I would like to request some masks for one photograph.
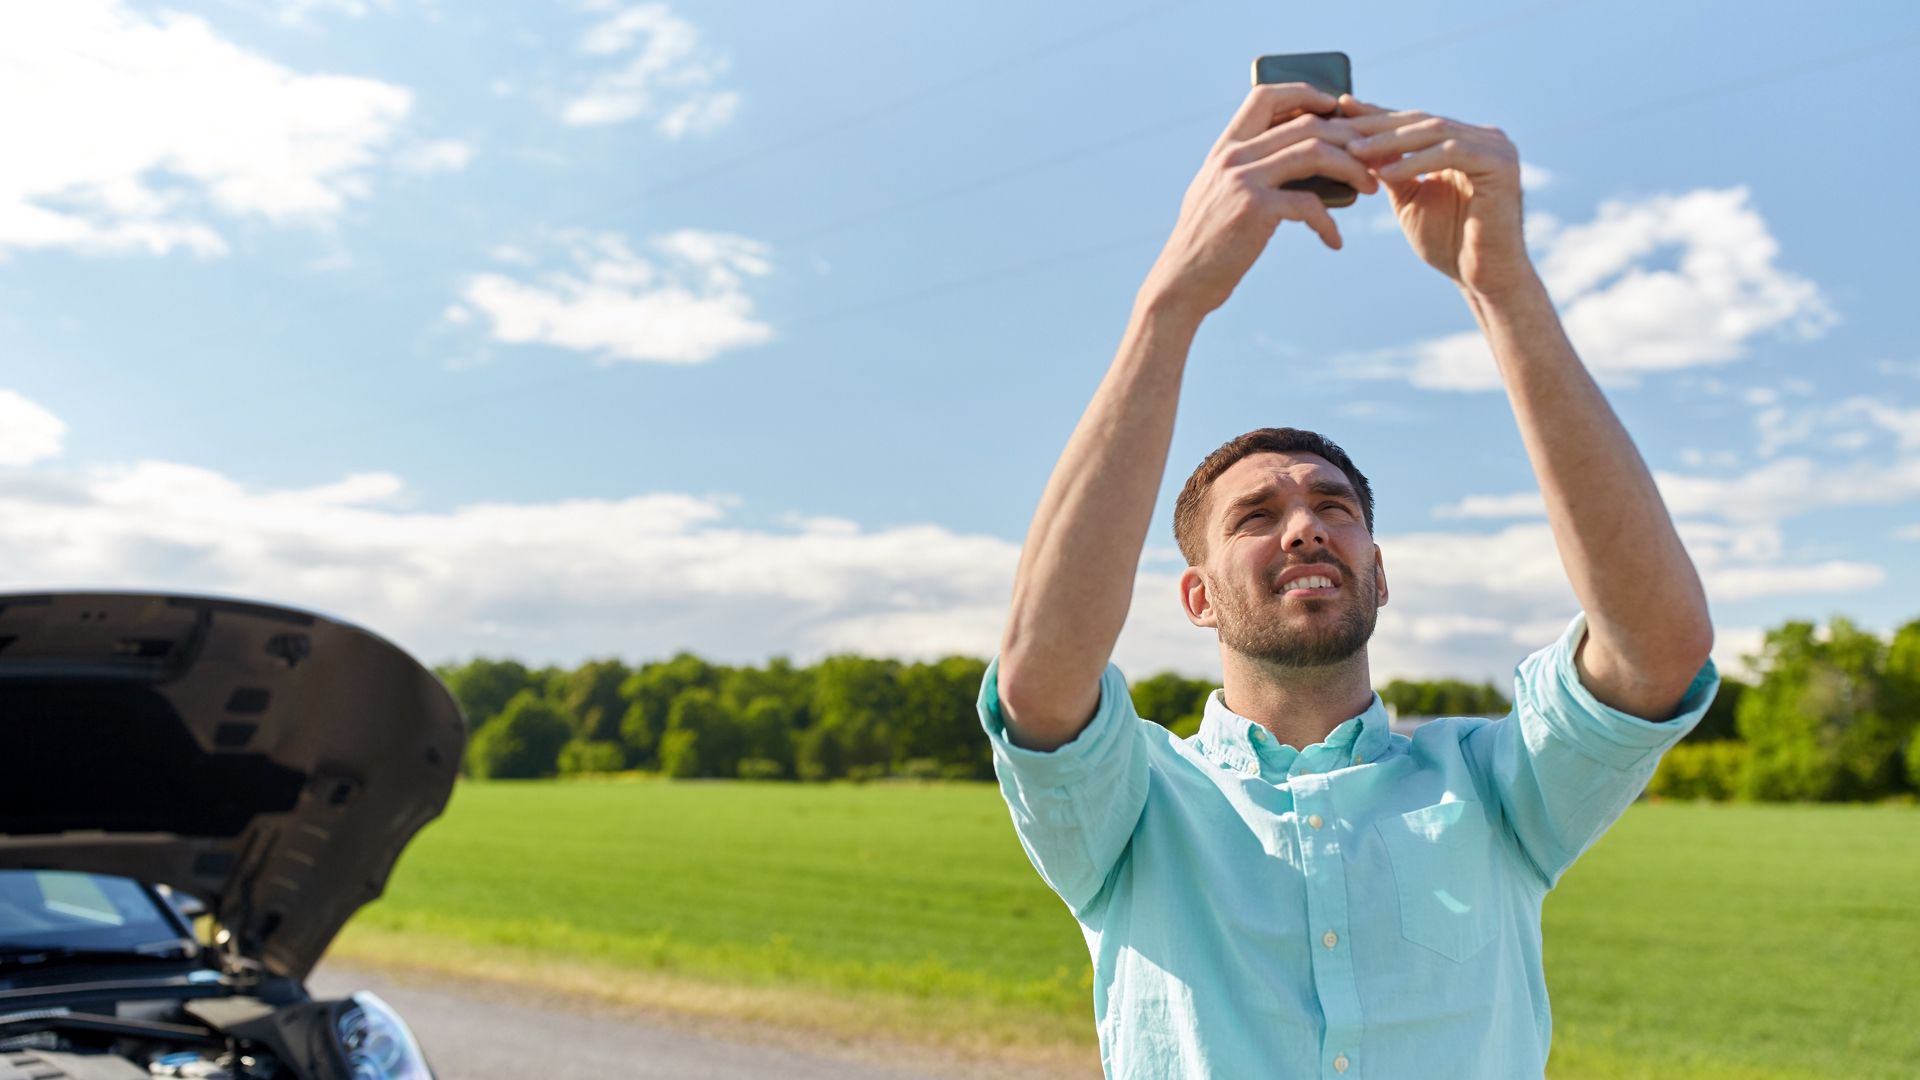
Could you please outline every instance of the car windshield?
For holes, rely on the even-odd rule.
[[[15,953],[28,950],[133,951],[182,939],[177,924],[161,910],[152,893],[130,879],[98,874],[31,870],[0,870],[0,953]]]

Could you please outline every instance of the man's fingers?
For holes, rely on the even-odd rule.
[[[1225,160],[1228,165],[1247,164],[1267,157],[1289,145],[1315,138],[1343,146],[1352,140],[1361,137],[1346,120],[1309,114],[1296,117],[1272,127],[1252,138],[1240,143],[1227,153]]]
[[[1369,136],[1403,127],[1433,118],[1427,113],[1415,110],[1392,112],[1378,112],[1346,118],[1346,122],[1353,130],[1361,135]]]
[[[1480,152],[1468,143],[1453,139],[1446,139],[1438,144],[1405,156],[1394,162],[1375,170],[1381,180],[1394,184],[1412,180],[1418,176],[1451,168],[1471,176],[1483,176],[1497,161],[1492,155]]]
[[[1339,98],[1338,105],[1340,113],[1345,116],[1353,117],[1383,113],[1389,111],[1380,106],[1361,101],[1350,94],[1344,94]]]
[[[1221,142],[1242,142],[1300,113],[1331,113],[1337,110],[1337,101],[1333,96],[1304,83],[1258,84],[1250,92],[1223,135]]]
[[[1263,186],[1277,188],[1286,182],[1320,176],[1343,181],[1359,191],[1371,193],[1378,190],[1379,181],[1368,167],[1335,142],[1315,137],[1285,146],[1266,157],[1245,167],[1250,177]]]
[[[1358,157],[1369,160],[1384,159],[1425,149],[1461,134],[1457,126],[1441,118],[1427,117],[1393,129],[1357,136],[1348,142],[1349,151]]]
[[[1293,191],[1275,191],[1272,196],[1280,207],[1282,219],[1301,221],[1314,231],[1330,249],[1340,250],[1344,244],[1337,225],[1332,216],[1316,195],[1307,192]]]

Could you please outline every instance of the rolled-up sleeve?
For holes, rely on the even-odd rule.
[[[1503,809],[1511,832],[1548,887],[1633,803],[1648,782],[1662,753],[1683,738],[1701,719],[1716,694],[1720,678],[1711,659],[1697,672],[1673,718],[1656,722],[1636,717],[1601,703],[1581,681],[1573,658],[1587,630],[1583,613],[1554,644],[1530,656],[1517,670],[1514,709],[1506,718],[1479,728],[1470,736],[1469,750]]]
[[[1043,879],[1078,914],[1098,897],[1127,846],[1145,805],[1149,784],[1146,737],[1120,670],[1110,663],[1102,674],[1099,703],[1090,722],[1072,741],[1050,752],[1016,747],[1008,736],[997,689],[997,659],[987,669],[977,707],[991,745],[995,770],[1021,844]]]

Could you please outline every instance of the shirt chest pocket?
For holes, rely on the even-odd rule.
[[[1388,854],[1397,890],[1403,937],[1455,961],[1467,960],[1487,945],[1498,929],[1491,830],[1479,803],[1470,801],[1452,801],[1429,806],[1374,823]]]

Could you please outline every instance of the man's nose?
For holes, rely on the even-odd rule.
[[[1304,511],[1292,516],[1285,538],[1285,546],[1289,550],[1311,547],[1320,547],[1325,545],[1325,531],[1315,515]]]

